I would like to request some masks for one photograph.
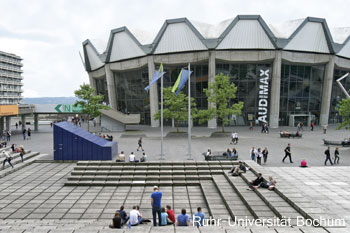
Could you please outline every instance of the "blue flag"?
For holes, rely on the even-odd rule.
[[[150,87],[160,78],[166,73],[164,72],[163,71],[163,66],[161,63],[159,70],[157,71],[155,71],[154,76],[151,82],[145,89],[148,93]]]
[[[193,71],[187,71],[189,70],[182,69],[181,74],[180,80],[177,88],[176,95],[178,95],[182,89],[183,87],[186,83],[192,72]]]

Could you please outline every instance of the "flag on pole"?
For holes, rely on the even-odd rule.
[[[145,89],[148,93],[150,87],[160,78],[166,73],[164,72],[163,71],[163,65],[161,64],[158,71],[155,71],[154,76],[151,82]]]
[[[181,69],[180,73],[177,80],[174,85],[172,89],[172,92],[175,92],[176,90],[176,95],[180,94],[179,93],[182,89],[192,72],[191,70],[189,73],[189,71],[185,69]]]
[[[181,77],[181,75],[183,70],[182,68],[175,83],[172,89],[173,94],[176,90],[178,88]]]
[[[190,71],[183,69],[181,73],[181,78],[178,85],[176,93],[177,96],[179,94],[183,87],[186,83],[192,72],[193,71]]]

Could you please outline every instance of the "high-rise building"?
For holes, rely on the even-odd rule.
[[[23,92],[21,88],[23,84],[21,82],[23,78],[21,74],[22,74],[22,59],[18,56],[8,53],[0,51],[0,105],[16,105],[21,102],[22,96],[22,92]]]

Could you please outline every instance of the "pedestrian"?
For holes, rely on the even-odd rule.
[[[231,136],[231,140],[230,144],[234,144],[235,142],[235,132],[232,132]]]
[[[250,151],[251,159],[254,161],[256,161],[256,151],[254,147],[252,147],[252,149]]]
[[[154,186],[152,195],[151,196],[152,215],[153,217],[153,226],[157,226],[156,214],[157,216],[158,214],[158,220],[159,220],[158,224],[160,227],[161,223],[161,206],[162,192],[160,192],[158,186]]]
[[[11,132],[9,129],[6,133],[7,141],[10,141],[11,139]]]
[[[311,125],[311,131],[315,130],[314,129],[314,122],[312,122]]]
[[[24,157],[25,151],[23,145],[21,145],[19,149],[20,151],[20,155],[22,163],[24,162],[23,155]]]
[[[266,146],[262,153],[263,155],[264,164],[266,164],[268,155],[268,150]]]
[[[137,150],[138,152],[140,148],[141,148],[143,152],[144,150],[142,147],[142,137],[140,137],[138,141],[138,146]]]
[[[28,138],[27,136],[27,140],[30,140],[31,138],[31,130],[32,129],[28,128],[27,132]]]
[[[26,140],[26,129],[24,127],[22,131],[23,137],[23,139]]]
[[[265,124],[262,124],[261,134],[262,133],[266,132],[265,131]]]
[[[14,153],[15,151],[15,144],[12,144],[11,147],[11,152]]]
[[[284,164],[284,160],[288,157],[289,157],[290,163],[293,163],[291,156],[291,150],[290,143],[288,143],[288,144],[284,151],[285,153],[285,155],[282,161]]]
[[[327,161],[329,160],[332,166],[333,164],[331,160],[330,153],[330,148],[328,145],[328,147],[325,152],[324,152],[326,156],[325,165],[326,166],[327,165]]]
[[[260,166],[261,164],[262,157],[263,155],[261,151],[261,148],[258,148],[257,153],[257,162]]]
[[[11,163],[12,158],[8,152],[4,150],[3,153],[3,157],[5,158],[3,162],[3,169],[5,168],[5,164],[7,161],[12,168],[13,168],[13,165]]]
[[[326,134],[328,126],[329,125],[324,125],[323,128],[323,133]]]
[[[334,164],[339,164],[339,158],[340,160],[339,153],[339,147],[336,147],[334,154],[335,158],[334,159]]]
[[[18,123],[16,121],[15,125],[17,131],[18,128]]]
[[[235,140],[235,144],[239,143],[238,142],[238,133],[236,131],[234,136],[235,138],[234,137]]]
[[[253,131],[253,123],[254,122],[250,121],[250,125],[249,130],[252,131]]]
[[[53,122],[50,122],[50,126],[52,129],[53,125]]]

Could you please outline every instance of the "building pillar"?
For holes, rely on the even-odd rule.
[[[22,129],[26,128],[26,117],[23,113],[23,115],[21,115]]]
[[[270,101],[269,120],[269,124],[271,128],[278,128],[279,124],[279,120],[280,102],[280,93],[281,73],[282,60],[281,57],[281,51],[276,51],[275,59],[274,60],[272,70],[271,90]]]
[[[89,77],[90,87],[91,87],[95,89],[95,94],[97,94],[96,87],[96,83],[91,73],[89,73]]]
[[[215,59],[216,55],[215,51],[209,51],[208,71],[208,85],[209,87],[209,83],[213,83],[215,82],[216,70],[216,63]],[[208,128],[217,128],[217,122],[216,118],[215,118],[208,121]],[[208,107],[215,108],[215,104],[208,101]]]
[[[0,132],[3,132],[4,128],[4,117],[0,117]]]
[[[153,117],[156,112],[158,112],[159,107],[158,98],[158,88],[157,83],[156,83],[152,85],[149,90],[150,100],[150,108],[151,126],[154,127],[159,127],[160,123],[159,124],[159,120],[154,120],[154,118]],[[148,70],[149,82],[151,82],[153,78],[155,70],[155,66],[153,58],[153,56],[148,56]]]
[[[331,55],[330,59],[325,68],[325,72],[323,84],[322,93],[321,113],[320,114],[320,125],[327,125],[328,123],[329,118],[329,114],[331,98],[332,86],[334,71],[334,57],[336,56]]]
[[[111,108],[117,110],[117,103],[116,88],[113,73],[110,68],[109,64],[105,64],[106,79],[107,81],[108,97],[109,103]]]
[[[10,129],[11,123],[10,125],[11,121],[11,117],[10,116],[6,116],[6,131],[9,131]]]
[[[38,131],[38,121],[39,117],[38,119],[38,114],[34,114],[34,130],[37,131]]]

